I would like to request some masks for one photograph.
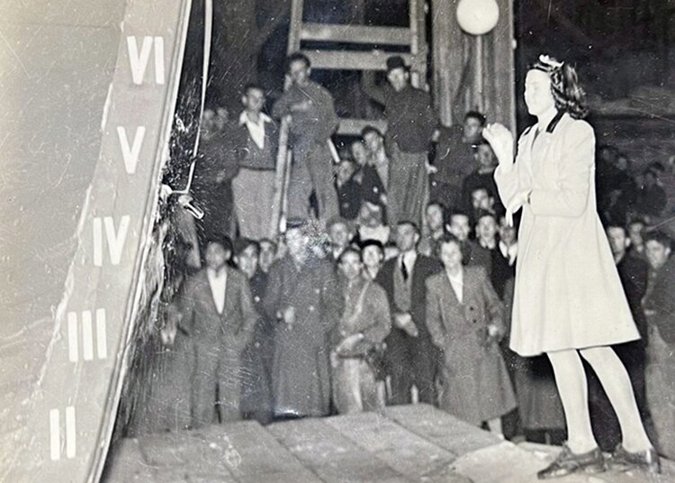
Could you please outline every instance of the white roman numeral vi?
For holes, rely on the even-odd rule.
[[[165,84],[164,52],[164,42],[163,37],[144,36],[142,42],[141,48],[139,53],[137,38],[134,36],[127,36],[127,45],[133,83],[139,85],[143,83],[147,66],[153,46],[154,45],[155,82],[158,84]]]

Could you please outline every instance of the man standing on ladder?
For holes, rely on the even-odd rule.
[[[309,78],[311,67],[310,61],[303,53],[294,53],[287,58],[287,73],[292,83],[275,104],[273,108],[273,117],[278,118],[290,117],[290,129],[293,157],[287,194],[287,218],[308,218],[310,210],[310,195],[314,191],[318,206],[318,217],[324,221],[338,214],[338,206],[336,193],[332,183],[332,155],[329,147],[330,137],[338,125],[338,118],[335,112],[333,98],[327,90]]]
[[[363,88],[367,95],[384,106],[388,125],[386,135],[387,147],[392,157],[389,176],[388,197],[388,221],[391,226],[395,226],[400,221],[412,221],[421,227],[424,209],[428,198],[429,183],[428,178],[428,150],[437,125],[437,119],[431,105],[431,100],[428,93],[411,85],[409,69],[401,56],[392,56],[386,60],[388,86],[380,87],[368,82],[370,76],[364,76]]]

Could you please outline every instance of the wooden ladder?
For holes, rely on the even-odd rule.
[[[386,61],[389,56],[400,55],[410,68],[412,85],[426,88],[428,46],[426,42],[425,7],[424,0],[409,0],[409,27],[376,26],[316,23],[303,21],[304,0],[292,0],[292,5],[287,53],[302,52],[309,58],[314,70],[375,71],[386,71]],[[273,217],[271,230],[274,236],[285,231],[286,195],[290,173],[290,164],[291,154],[288,145],[289,126],[287,122],[282,121],[280,132],[279,147],[275,185],[275,213]],[[337,132],[341,135],[358,135],[366,125],[374,125],[386,132],[386,123],[382,120],[347,118],[341,118]],[[302,44],[306,42],[320,42],[324,45],[346,45],[359,46],[359,50],[341,50],[335,47],[309,47]]]

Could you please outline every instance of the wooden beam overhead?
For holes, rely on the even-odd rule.
[[[401,53],[363,52],[343,51],[313,50],[304,49],[303,53],[309,57],[313,68],[317,69],[338,70],[357,70],[361,71],[372,70],[386,70],[386,59],[391,55],[400,55],[411,68],[412,70],[416,70],[415,58],[410,54]]]
[[[303,23],[300,35],[301,40],[314,41],[323,41],[349,43],[364,44],[373,44],[403,46],[410,45],[411,41],[411,30],[407,28],[385,27],[339,24]]]
[[[367,126],[375,126],[380,132],[385,133],[387,129],[387,122],[382,119],[372,119],[374,120],[363,119],[341,118],[340,121],[337,133],[339,135],[349,135],[360,136],[361,130]]]

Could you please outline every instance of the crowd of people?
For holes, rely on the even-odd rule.
[[[202,121],[201,153],[193,185],[194,198],[206,213],[186,243],[192,253],[185,282],[171,306],[162,332],[167,345],[193,352],[181,417],[172,415],[172,427],[192,427],[247,418],[264,423],[285,419],[378,410],[387,405],[425,402],[508,438],[521,437],[548,442],[562,437],[565,422],[550,368],[544,356],[525,358],[508,348],[518,245],[516,219],[503,207],[494,176],[498,163],[493,147],[482,137],[487,118],[479,112],[467,112],[463,123],[448,129],[439,125],[427,93],[410,85],[409,71],[400,56],[387,59],[387,85],[364,84],[364,91],[385,108],[386,134],[370,125],[340,153],[330,141],[338,122],[330,92],[310,79],[311,64],[303,54],[292,54],[287,61],[291,85],[265,115],[266,88],[251,83],[241,94],[242,111],[237,117],[207,106]],[[675,346],[675,302],[671,295],[674,273],[670,237],[652,227],[663,213],[668,199],[660,180],[666,168],[655,161],[634,179],[629,158],[611,147],[602,146],[596,158],[598,208],[632,315],[642,338],[615,347],[629,373],[641,414],[662,454],[675,458],[675,392],[675,361],[669,357]],[[289,121],[292,158],[287,195],[287,227],[281,238],[274,238],[275,180],[280,122]],[[598,383],[591,385],[591,406],[603,416],[594,420],[603,448],[617,444],[617,423]]]

